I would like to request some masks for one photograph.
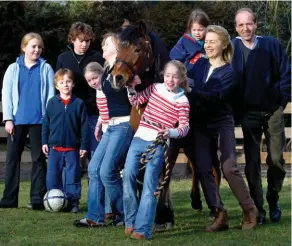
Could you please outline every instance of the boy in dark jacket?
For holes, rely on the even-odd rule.
[[[68,208],[72,213],[80,212],[79,205],[79,201],[81,197],[81,190],[80,159],[87,154],[87,148],[88,144],[87,139],[88,128],[87,111],[84,102],[80,99],[72,95],[72,91],[74,86],[73,77],[73,72],[68,69],[59,69],[55,75],[55,87],[60,93],[49,100],[47,107],[45,116],[43,120],[42,137],[42,149],[44,154],[48,155],[47,186],[47,190],[56,189],[62,190],[67,194],[68,202]],[[67,184],[62,184],[62,176],[63,168],[65,168],[65,176],[64,181]]]
[[[98,52],[90,48],[90,44],[94,39],[94,34],[91,26],[85,23],[81,22],[74,22],[71,27],[68,36],[68,41],[70,45],[67,46],[69,50],[64,52],[60,54],[57,60],[56,70],[63,68],[69,69],[73,72],[75,80],[75,85],[73,89],[73,94],[77,97],[83,100],[86,106],[88,115],[88,137],[89,141],[88,150],[88,159],[90,160],[96,148],[98,143],[94,136],[94,132],[97,121],[99,114],[96,105],[96,91],[88,86],[87,82],[83,75],[83,71],[87,64],[91,62],[97,62],[103,66],[104,60],[100,52]]]

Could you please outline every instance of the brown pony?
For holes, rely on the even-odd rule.
[[[169,59],[167,50],[165,46],[167,54],[167,60],[161,61],[161,56],[159,53],[159,48],[155,47],[153,40],[146,31],[146,27],[144,23],[139,23],[139,25],[130,25],[123,30],[119,36],[120,42],[117,58],[111,73],[112,77],[112,87],[118,89],[129,85],[136,74],[140,76],[142,83],[135,88],[138,92],[155,82],[162,82],[160,73]],[[192,207],[195,209],[202,210],[202,203],[200,197],[200,192],[199,183],[195,172],[194,159],[194,147],[192,143],[193,141],[187,146],[182,146],[183,140],[172,140],[168,152],[168,158],[171,171],[174,166],[181,147],[184,147],[185,152],[190,161],[190,165],[192,169],[193,179],[193,183],[191,196],[192,200]],[[165,225],[161,228],[164,229],[167,224],[173,225],[174,221],[174,216],[169,191],[169,181],[160,195],[157,206],[155,222],[156,224]],[[132,108],[130,123],[134,130],[137,130],[145,105],[140,105],[140,108]],[[190,135],[188,139],[193,139]]]

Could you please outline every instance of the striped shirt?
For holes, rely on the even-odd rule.
[[[186,136],[189,130],[189,116],[190,106],[187,98],[184,94],[184,91],[180,88],[178,93],[174,93],[170,92],[166,89],[165,85],[161,83],[157,83],[151,85],[141,92],[137,93],[130,90],[129,88],[129,100],[132,105],[135,106],[142,104],[148,101],[147,105],[137,131],[134,137],[139,137],[147,141],[151,141],[156,138],[159,130],[168,129],[170,138],[180,138]],[[144,119],[145,116],[146,122]]]
[[[107,100],[105,94],[101,91],[103,90],[96,90],[96,101],[97,107],[99,111],[99,116],[97,124],[97,127],[100,127],[101,124],[102,128],[102,131],[105,132],[108,126],[109,122],[109,113],[108,109]]]

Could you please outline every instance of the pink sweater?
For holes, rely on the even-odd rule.
[[[145,140],[149,141],[153,140],[157,137],[158,131],[164,128],[169,129],[169,138],[180,138],[186,136],[189,130],[189,114],[190,108],[189,103],[187,98],[184,94],[184,92],[181,88],[178,93],[174,93],[170,92],[166,89],[165,85],[160,83],[156,83],[151,85],[141,92],[132,94],[131,93],[129,88],[129,99],[130,103],[134,106],[148,102],[145,110],[143,116],[151,123],[147,123],[142,117],[137,131],[134,137],[139,137]],[[156,126],[152,125],[152,122],[157,124],[161,126]]]

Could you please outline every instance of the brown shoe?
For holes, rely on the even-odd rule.
[[[133,233],[134,229],[134,227],[132,226],[130,227],[126,227],[125,230],[125,235],[129,236]]]
[[[257,224],[258,211],[255,205],[250,209],[246,210],[243,211],[242,228],[242,230],[249,230],[254,228]]]
[[[229,228],[228,222],[227,219],[227,212],[216,209],[217,210],[215,214],[215,218],[211,226],[206,227],[206,231],[208,232],[212,232],[219,231],[228,230]]]
[[[135,232],[134,231],[131,235],[131,239],[141,240],[145,239],[145,236],[142,234]]]

